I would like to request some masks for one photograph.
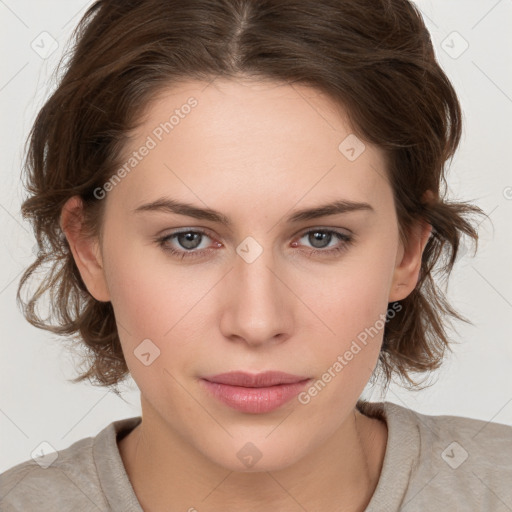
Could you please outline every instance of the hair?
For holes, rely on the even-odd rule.
[[[139,125],[151,100],[180,81],[246,77],[307,85],[321,91],[345,110],[354,135],[383,149],[387,161],[386,175],[392,188],[401,241],[408,241],[410,229],[418,220],[431,224],[432,232],[422,256],[420,275],[416,287],[405,299],[389,305],[400,313],[387,317],[377,368],[387,384],[397,374],[405,385],[419,389],[411,374],[428,374],[439,367],[450,344],[446,328],[451,317],[472,323],[452,308],[433,277],[449,277],[463,234],[478,245],[478,234],[469,216],[484,214],[476,205],[446,200],[445,163],[453,157],[461,137],[462,112],[454,88],[436,60],[430,37],[417,7],[405,0],[100,0],[91,5],[72,34],[74,45],[56,88],[37,115],[26,142],[24,168],[28,196],[22,204],[22,216],[31,220],[39,250],[36,261],[26,269],[19,283],[17,299],[27,320],[33,325],[65,337],[77,348],[84,349],[82,361],[87,367],[73,382],[88,380],[93,384],[115,388],[129,373],[122,350],[111,302],[99,302],[89,293],[81,277],[60,224],[61,209],[69,198],[78,194],[83,204],[83,229],[87,236],[100,236],[105,202],[96,198],[93,191],[104,184],[122,164],[121,158],[129,133]],[[21,297],[22,289],[37,270],[49,265],[37,289],[25,302]],[[36,311],[36,304],[48,291],[50,314],[44,320]]]

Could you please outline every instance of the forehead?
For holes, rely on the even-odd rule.
[[[191,81],[183,82],[161,91],[147,106],[142,122],[132,134],[123,158],[127,171],[126,176],[113,192],[132,206],[166,193],[183,198],[204,198],[206,203],[222,204],[227,199],[262,203],[286,197],[290,205],[307,194],[312,200],[326,195],[379,203],[388,184],[385,175],[385,161],[383,151],[355,136],[341,107],[316,89],[303,85],[280,83],[268,80],[237,80],[217,79],[212,82]]]

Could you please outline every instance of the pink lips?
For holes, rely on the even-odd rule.
[[[297,395],[311,379],[307,377],[294,375],[277,371],[269,371],[264,373],[254,374],[242,372],[230,372],[200,379],[203,384],[212,395],[225,404],[242,412],[253,413],[260,413],[269,412],[281,406]]]

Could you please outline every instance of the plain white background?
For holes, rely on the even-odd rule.
[[[462,141],[448,175],[451,199],[472,200],[490,216],[492,224],[485,220],[480,226],[480,247],[476,257],[464,249],[449,284],[448,297],[459,311],[474,322],[474,326],[458,323],[451,337],[459,343],[432,380],[432,387],[418,393],[404,391],[394,384],[385,396],[368,388],[364,395],[371,400],[388,400],[427,414],[452,414],[512,425],[512,329],[509,321],[512,316],[511,238],[512,204],[512,61],[512,37],[509,29],[512,21],[512,2],[508,0],[418,0],[418,4],[431,33],[437,57],[457,90],[464,113],[464,132]],[[126,403],[106,389],[84,384],[71,384],[65,380],[75,376],[72,360],[57,337],[30,326],[16,306],[15,295],[21,273],[32,261],[35,242],[29,224],[21,219],[19,208],[24,196],[20,180],[23,145],[36,113],[53,88],[48,78],[61,56],[71,31],[91,3],[80,0],[5,0],[0,2],[0,43],[3,50],[0,83],[1,127],[0,250],[1,389],[0,398],[0,472],[31,457],[31,453],[45,440],[56,449],[65,448],[78,439],[94,435],[111,421],[140,414],[138,391],[133,381],[123,387]],[[48,32],[58,43],[58,48],[49,56],[37,54],[43,32]]]

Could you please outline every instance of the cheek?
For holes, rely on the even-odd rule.
[[[357,336],[359,332],[374,325],[382,313],[386,313],[395,259],[392,244],[388,245],[377,242],[369,243],[350,254],[343,260],[336,270],[328,269],[322,278],[323,286],[314,285],[309,281],[310,289],[319,290],[310,300],[315,305],[319,316],[325,318],[326,323],[337,335],[341,335],[344,339]]]
[[[336,383],[330,388],[359,389],[365,385],[373,371],[379,355],[386,323],[386,312],[388,308],[389,289],[395,262],[395,254],[392,244],[386,244],[384,239],[376,240],[345,259],[336,272],[329,271],[330,280],[326,274],[322,279],[324,286],[319,288],[311,287],[311,280],[308,288],[319,290],[314,294],[309,296],[315,311],[329,329],[323,329],[325,335],[321,337],[317,346],[316,357],[322,352],[321,359],[325,369],[331,368],[331,373],[337,374]]]
[[[208,290],[204,277],[200,278],[193,269],[184,270],[167,258],[163,250],[154,245],[128,242],[131,237],[127,235],[124,239],[112,240],[106,248],[108,257],[106,263],[106,278],[117,320],[126,328],[134,342],[147,338],[162,339]]]
[[[187,344],[186,320],[187,311],[192,308],[193,293],[183,280],[176,279],[176,273],[165,272],[165,266],[148,265],[140,264],[142,260],[133,254],[124,258],[121,264],[109,271],[109,287],[124,356],[131,376],[146,396],[155,398],[161,395],[161,399],[166,403],[172,404],[176,395],[168,391],[177,387],[173,378],[176,373],[175,368],[183,365],[188,349],[182,345]]]
[[[164,328],[164,324],[172,309],[166,289],[162,285],[163,276],[156,272],[154,267],[143,263],[144,259],[139,259],[133,253],[117,259],[118,263],[111,265],[107,272],[107,280],[112,302],[115,312],[117,321],[134,337],[156,337]]]
[[[354,405],[366,386],[377,364],[382,343],[387,305],[386,300],[377,301],[376,297],[382,296],[381,287],[386,284],[386,280],[373,279],[366,273],[364,279],[357,279],[354,275],[349,279],[344,279],[344,288],[334,287],[330,289],[331,296],[326,295],[316,303],[325,323],[331,329],[324,336],[318,337],[315,347],[305,347],[304,353],[310,354],[303,360],[314,361],[317,378],[302,396],[302,403],[307,405],[310,416],[318,418],[318,422],[340,422]]]
[[[198,362],[201,346],[196,340],[204,338],[205,311],[213,311],[208,293],[215,285],[219,278],[206,268],[202,272],[196,267],[182,268],[166,260],[166,256],[158,254],[158,249],[146,247],[124,247],[113,244],[109,247],[109,263],[106,269],[108,284],[124,355],[131,374],[139,387],[149,393],[164,389],[176,388],[176,382],[171,378],[185,368],[194,368],[194,361]]]

